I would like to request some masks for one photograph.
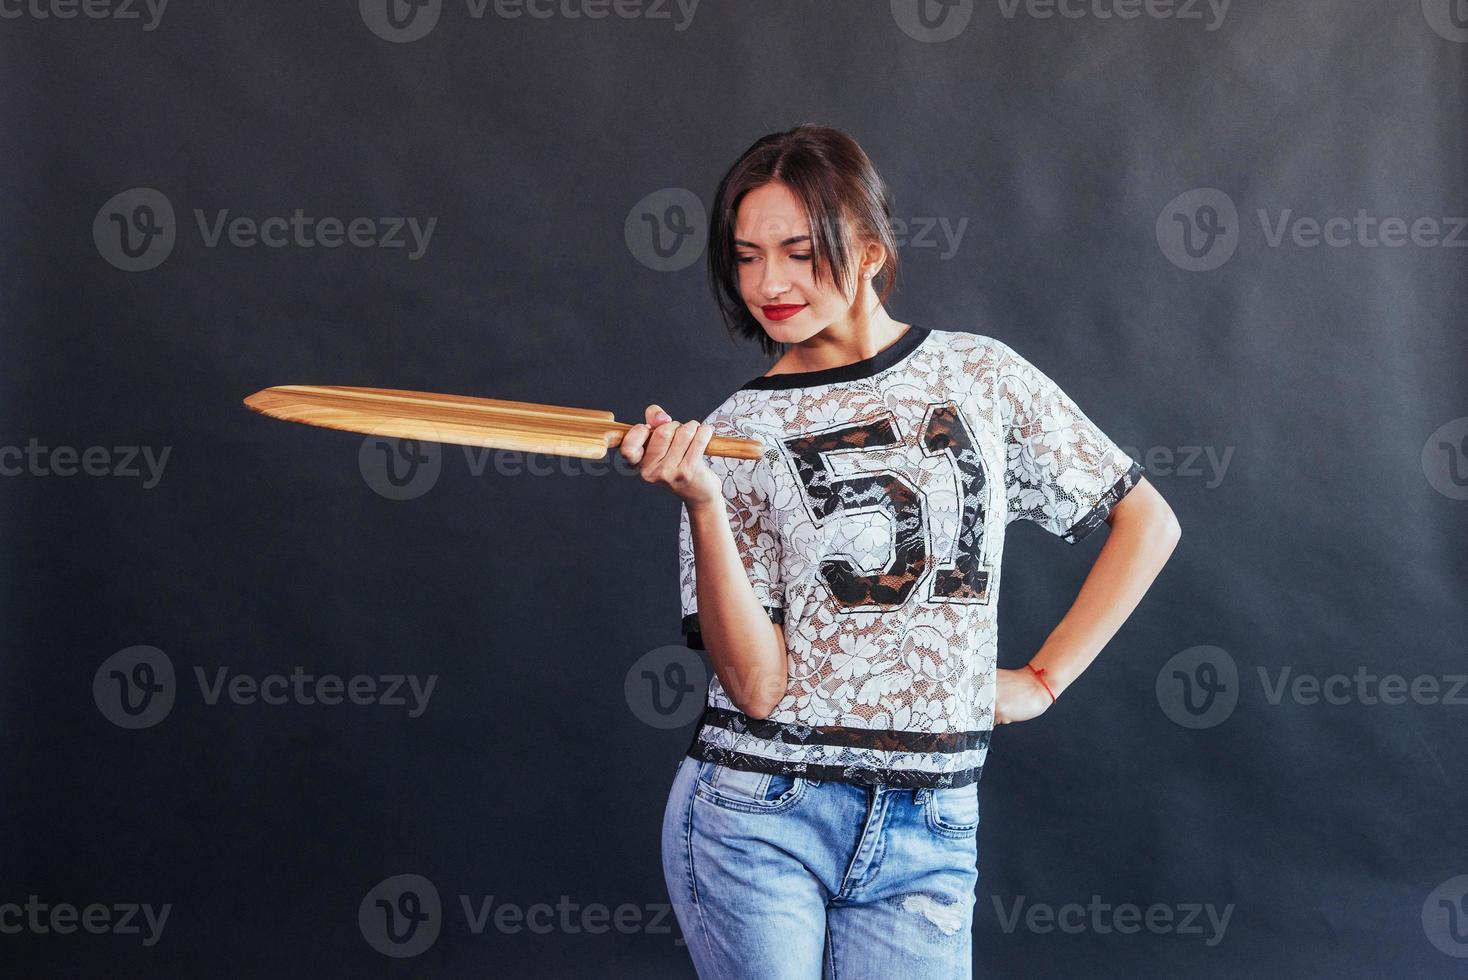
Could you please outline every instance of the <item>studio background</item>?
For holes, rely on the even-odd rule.
[[[892,187],[904,269],[888,308],[899,321],[996,336],[1050,374],[1145,470],[1180,518],[1181,545],[1135,613],[1066,697],[1038,720],[998,731],[981,784],[975,975],[1364,977],[1457,975],[1468,952],[1468,795],[1462,778],[1465,606],[1465,96],[1468,14],[1457,0],[1191,5],[703,0],[699,3],[238,3],[180,0],[156,7],[30,0],[0,8],[0,261],[2,588],[0,592],[0,907],[0,957],[12,977],[693,976],[658,865],[658,824],[703,691],[678,631],[676,501],[625,466],[429,445],[399,447],[255,415],[240,402],[259,388],[292,382],[397,387],[610,409],[629,422],[655,401],[680,420],[700,418],[769,362],[723,333],[705,278],[705,212],[723,170],[757,137],[810,120],[843,128],[862,144]],[[1003,574],[1001,666],[1022,666],[1069,606],[1103,538],[1071,548],[1032,525],[1013,524]],[[322,675],[357,681],[361,703],[320,704]],[[419,920],[410,938],[383,936],[381,902]]]

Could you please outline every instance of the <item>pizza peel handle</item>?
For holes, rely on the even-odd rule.
[[[616,421],[611,411],[410,390],[343,386],[286,385],[265,388],[243,399],[246,406],[261,414],[284,420],[373,435],[587,458],[602,458],[608,449],[618,446],[631,425]],[[763,446],[756,440],[716,435],[708,441],[704,455],[743,459],[760,459]]]

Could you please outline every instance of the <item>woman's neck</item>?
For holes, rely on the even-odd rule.
[[[787,351],[765,375],[812,372],[842,366],[871,358],[894,343],[909,329],[911,325],[893,320],[879,304],[869,316],[844,323],[834,323]]]

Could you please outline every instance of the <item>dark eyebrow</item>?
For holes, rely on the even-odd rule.
[[[806,241],[811,241],[811,236],[807,235],[801,235],[784,239],[778,245],[784,246]],[[733,243],[737,246],[741,246],[753,248],[758,248],[757,244],[740,239],[735,238]]]

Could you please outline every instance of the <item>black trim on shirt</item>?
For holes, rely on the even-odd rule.
[[[701,725],[707,725],[786,744],[808,744],[867,749],[890,752],[957,753],[987,746],[991,735],[989,731],[932,732],[858,728],[843,726],[813,726],[754,718],[740,711],[707,705],[700,720]]]
[[[769,738],[764,733],[775,731],[774,740],[886,749],[894,740],[913,745],[915,751],[926,751],[923,746],[938,743],[940,751],[954,752],[981,747],[988,750],[993,732],[985,731],[948,733],[873,731],[837,726],[813,727],[753,719],[741,712],[708,706],[695,730],[685,755],[736,769],[800,777],[816,782],[831,781],[860,785],[878,785],[892,788],[959,787],[980,781],[984,763],[965,769],[941,772],[882,766],[875,767],[786,761],[743,752],[710,743],[701,737],[707,724]]]
[[[681,630],[685,635],[686,645],[693,649],[702,650],[706,649],[701,638],[699,613],[695,612],[681,618]],[[784,625],[784,609],[780,607],[763,606],[772,623]]]
[[[830,781],[858,785],[904,789],[929,788],[957,788],[980,782],[984,765],[943,773],[885,767],[871,768],[808,763],[786,763],[703,743],[696,743],[685,754],[695,759],[717,763],[735,769],[800,777],[816,783]]]
[[[1085,515],[1062,534],[1062,539],[1068,543],[1074,545],[1087,536],[1104,522],[1119,501],[1138,484],[1143,472],[1139,464],[1133,459],[1126,473],[1122,474]]]
[[[930,329],[911,323],[906,332],[886,348],[871,357],[845,365],[820,370],[786,373],[754,378],[742,386],[740,390],[755,389],[765,390],[798,388],[863,379],[893,367],[919,346],[932,333]]]

